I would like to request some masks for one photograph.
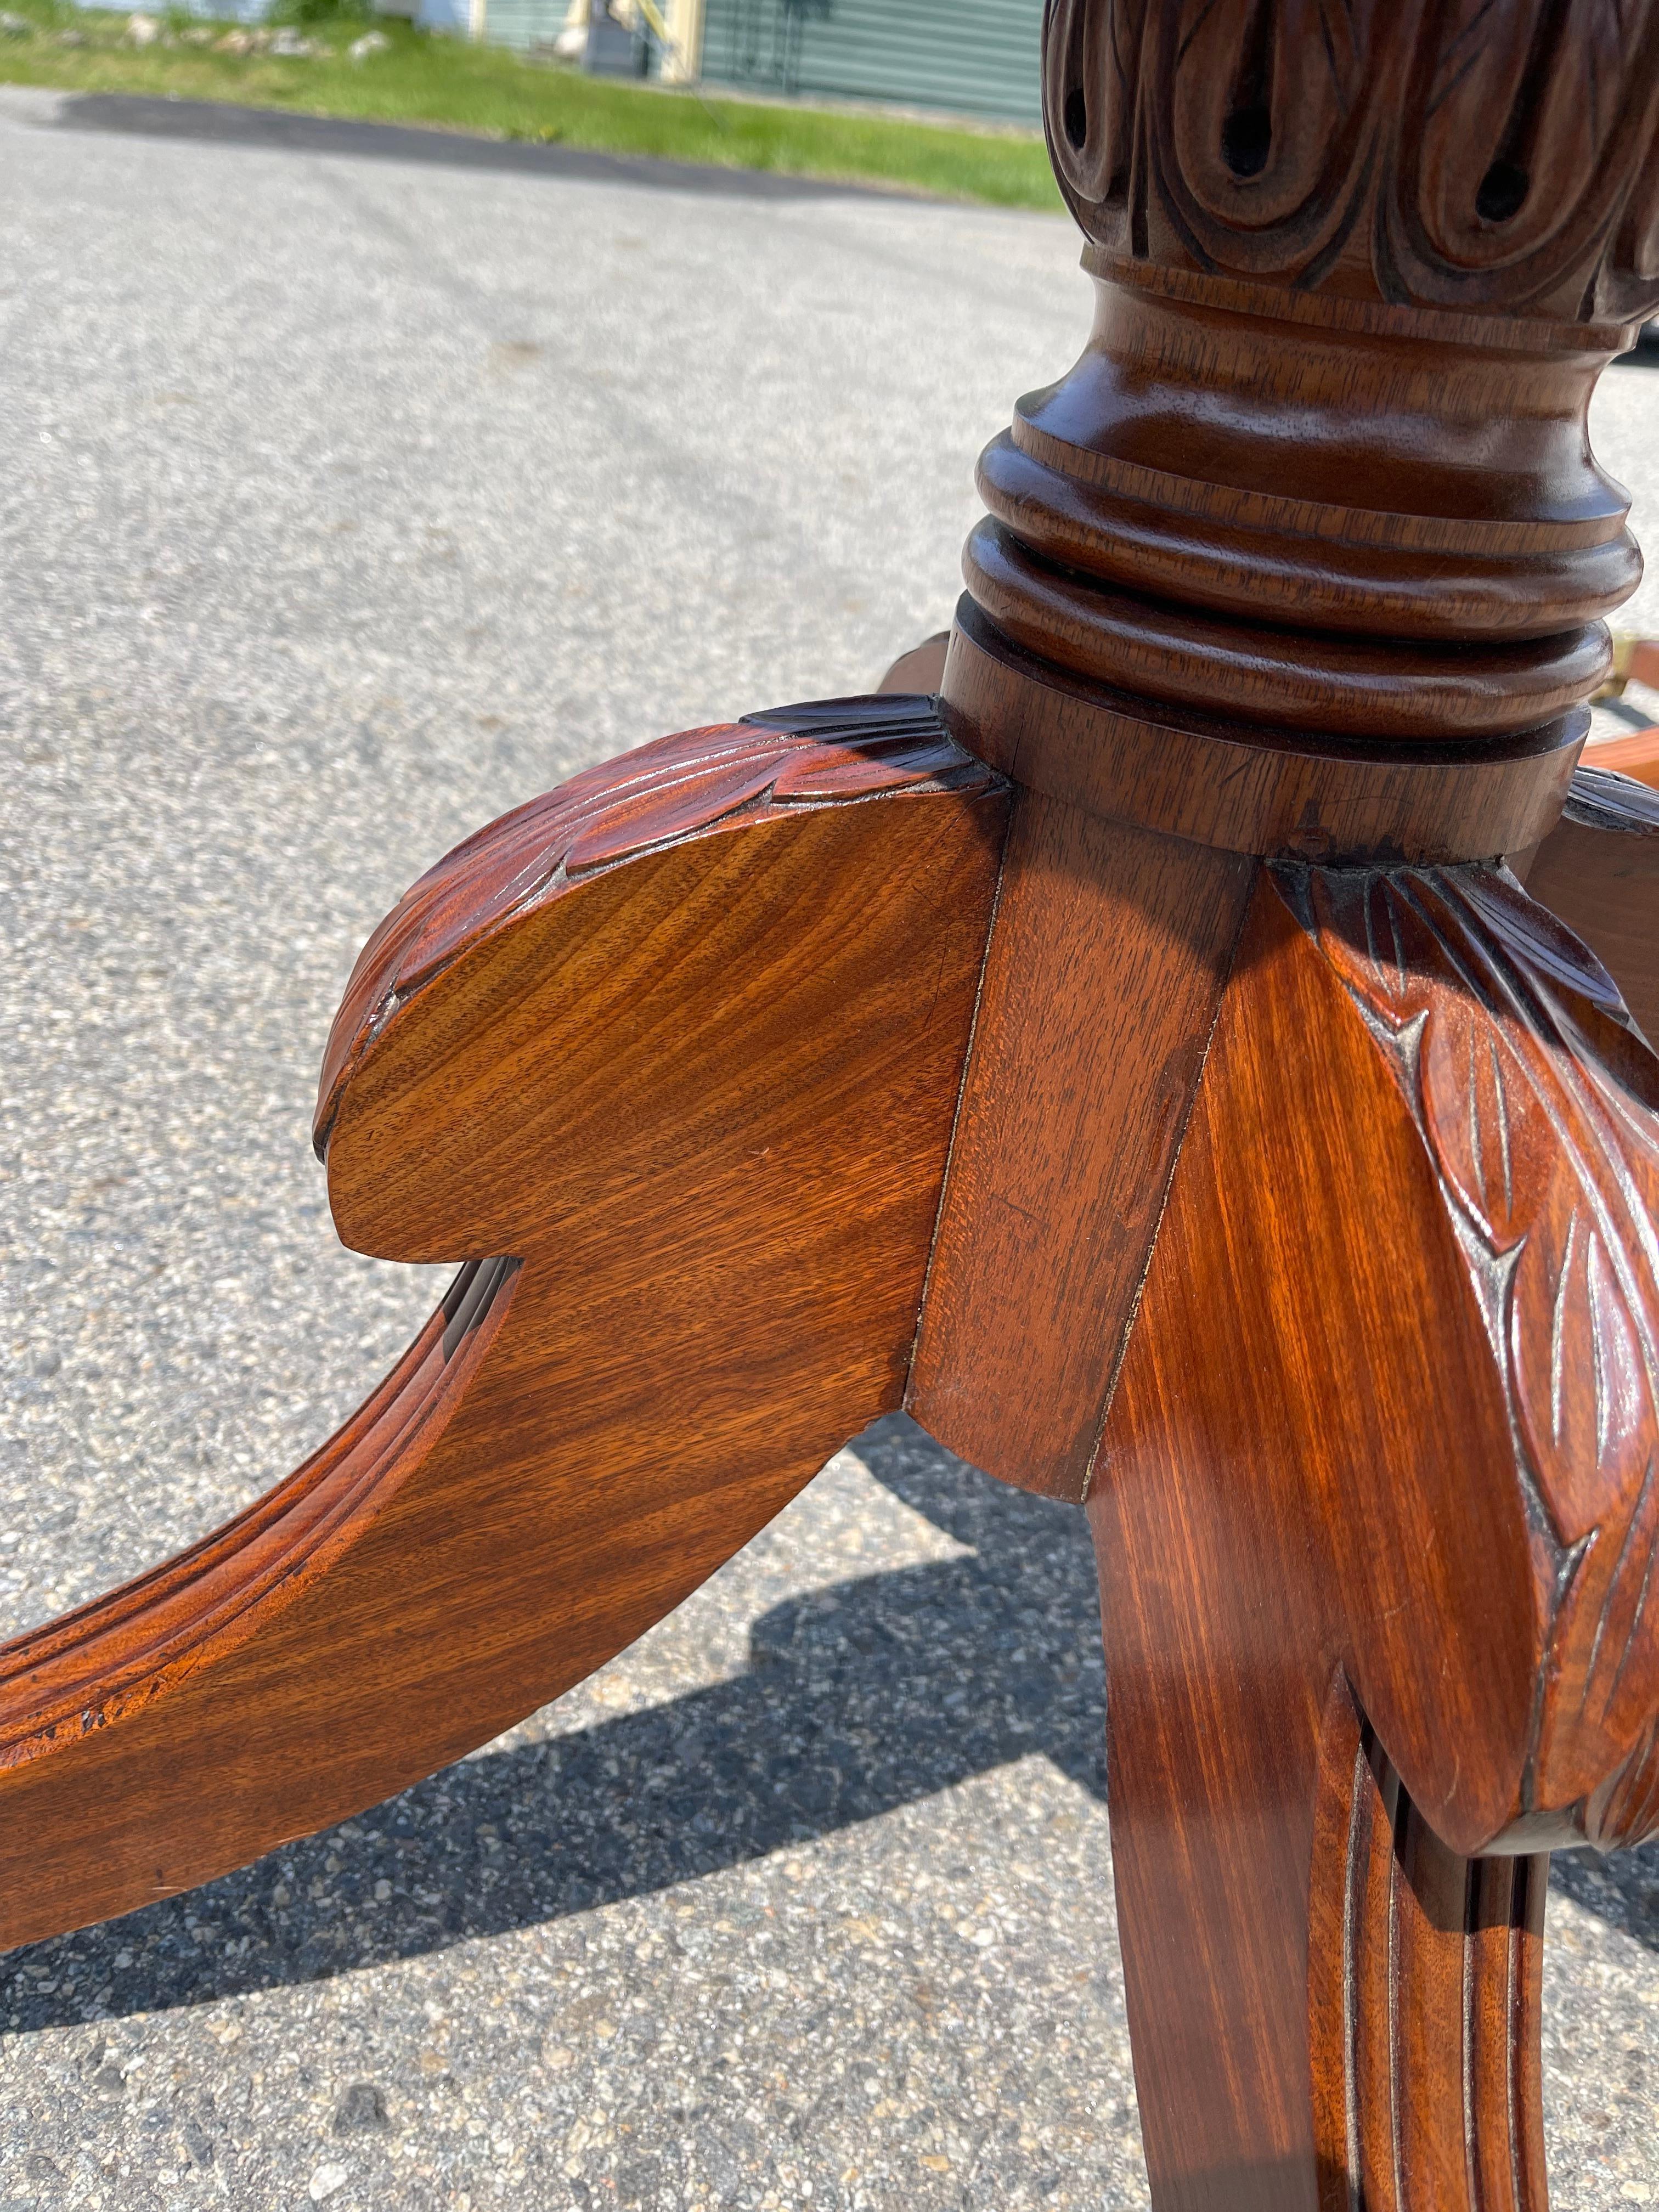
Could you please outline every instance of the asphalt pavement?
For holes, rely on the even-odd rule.
[[[335,1244],[307,1128],[323,1039],[357,946],[410,881],[466,831],[590,763],[671,729],[869,684],[890,657],[949,618],[979,447],[1079,351],[1090,308],[1071,228],[1059,220],[390,132],[5,89],[0,118],[0,1634],[87,1599],[216,1524],[319,1443],[397,1355],[445,1278],[360,1261]],[[0,1961],[0,2207],[664,2208],[1135,2208],[1146,2203],[1115,1936],[1092,1571],[1079,1516],[991,1483],[897,1419],[866,1434],[683,1610],[562,1703],[399,1800],[200,1892]],[[1547,1988],[1546,2095],[1557,2212],[1659,2202],[1659,1850],[1557,1863]],[[1614,369],[1597,401],[1597,450],[1659,520],[1659,372]],[[1659,587],[1631,612],[1659,630]]]

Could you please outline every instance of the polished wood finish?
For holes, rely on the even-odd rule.
[[[175,1562],[0,1653],[0,1942],[21,1942],[167,1895],[371,1803],[489,1737],[598,1666],[675,1605],[775,1513],[849,1434],[900,1402],[1006,817],[1006,792],[945,738],[921,701],[840,709],[807,736],[746,726],[695,732],[612,762],[472,839],[413,890],[364,951],[331,1042],[318,1120],[337,1223],[360,1250],[470,1265],[398,1370],[331,1444],[249,1512]]]
[[[1621,490],[1595,465],[1585,427],[1595,379],[1659,295],[1649,242],[1655,112],[1651,11],[1638,8],[1620,30],[1566,28],[1571,11],[1524,0],[1468,11],[1407,8],[1316,20],[1264,0],[1055,0],[1044,27],[1045,114],[1057,179],[1085,234],[1097,310],[1089,346],[1066,377],[1024,399],[980,465],[988,515],[968,541],[967,586],[941,695],[963,738],[1053,797],[1239,851],[1412,861],[1486,858],[1537,842],[1559,809],[1583,725],[1574,711],[1613,665],[1602,616],[1628,595],[1641,572]]]
[[[1659,726],[1650,726],[1644,731],[1632,731],[1629,736],[1600,742],[1590,748],[1585,765],[1620,775],[1652,789],[1659,789]]]
[[[1649,313],[1654,296],[1652,8],[1637,2],[1611,15],[1516,0],[1501,6],[1405,7],[1310,19],[1252,0],[1186,0],[1158,8],[1128,0],[1054,0],[1043,44],[1045,116],[1060,188],[1094,249],[1169,271],[1272,288],[1275,304],[1289,291],[1310,321],[1325,301],[1343,306],[1346,328],[1374,329],[1376,306],[1621,326]],[[1340,439],[1348,427],[1334,421],[1310,430]],[[1474,456],[1483,473],[1498,471],[1490,448]]]
[[[1416,1810],[1340,1681],[1333,1686],[1322,1732],[1310,1879],[1308,2014],[1312,2090],[1313,2167],[1321,2212],[1347,2212],[1354,2201],[1396,2212],[1420,2199],[1439,2207],[1506,2207],[1540,2212],[1547,2201],[1542,2127],[1540,2034],[1547,1855],[1463,1859],[1443,1845]]]
[[[1469,9],[1407,7],[1316,19],[1264,0],[1055,0],[1044,27],[1045,112],[1057,179],[1086,237],[1098,308],[1088,349],[1067,378],[1024,400],[981,465],[989,519],[969,542],[969,592],[1005,635],[1054,665],[1124,690],[1272,727],[1380,740],[1461,741],[1534,725],[1576,702],[1612,664],[1599,616],[1626,597],[1640,572],[1620,490],[1595,467],[1583,425],[1595,378],[1651,304],[1652,18],[1645,6],[1598,23],[1539,0]]]
[[[1363,750],[1335,740],[1272,736],[1168,703],[1132,697],[1038,661],[1000,634],[969,597],[963,599],[951,641],[942,689],[942,709],[960,741],[1021,784],[1110,820],[1135,822],[1176,837],[1234,853],[1412,864],[1492,857],[1536,843],[1559,814],[1589,723],[1583,709],[1477,747],[1378,746]]]
[[[1659,1510],[1648,1355],[1659,1312],[1638,1225],[1659,1194],[1659,1063],[1617,1023],[1617,1000],[1593,962],[1496,872],[1413,877],[1261,873],[1109,1415],[1090,1500],[1104,1596],[1115,1875],[1148,2161],[1158,2207],[1310,2208],[1362,2186],[1366,2204],[1541,2205],[1532,2149],[1510,2171],[1508,2103],[1484,2088],[1492,2070],[1527,2090],[1519,2140],[1536,2144],[1535,1863],[1521,1895],[1461,1866],[1466,1854],[1580,1838],[1631,1843],[1659,1825],[1659,1608],[1647,1603]],[[1484,2048],[1465,2109],[1466,1992],[1495,1976],[1517,1996],[1477,2008]],[[1424,1923],[1409,1945],[1378,1936],[1406,1899]],[[1362,1724],[1386,1816],[1358,1771]],[[1465,2183],[1468,2164],[1500,2168],[1482,2196]]]
[[[467,1261],[447,1306],[342,1437],[248,1515],[167,1569],[0,1654],[0,1925],[12,1941],[137,1903],[371,1801],[552,1696],[678,1601],[872,1414],[903,1401],[957,1450],[1007,1479],[1087,1504],[1103,1589],[1115,1875],[1144,2136],[1158,2212],[1545,2212],[1538,2042],[1542,1900],[1552,1847],[1622,1848],[1659,1832],[1659,1063],[1658,801],[1576,761],[1639,557],[1586,433],[1595,375],[1659,300],[1659,0],[1304,9],[1270,0],[1050,0],[1043,60],[1048,135],[1097,299],[1085,356],[988,448],[956,625],[890,671],[881,696],[786,709],[645,749],[484,831],[420,884],[364,951],[329,1048],[317,1126],[342,1235],[384,1256]]]
[[[1021,796],[1012,833],[906,1404],[933,1434],[971,1463],[1037,1492],[1080,1501],[1245,904],[1253,870],[1241,858],[1093,817],[1032,791]],[[1009,1285],[1018,1285],[1020,1327],[1009,1328]]]
[[[1505,854],[1583,884],[1616,846],[1630,882],[1599,889],[1615,960],[1642,997],[1645,836],[1588,824],[1568,794],[1592,691],[1612,665],[1604,621],[1640,574],[1621,492],[1594,465],[1585,427],[1595,375],[1659,296],[1650,241],[1659,58],[1652,9],[1601,21],[1523,0],[1471,10],[1291,11],[1266,0],[1053,0],[1045,27],[1045,112],[1057,176],[1087,239],[1097,320],[1083,358],[991,444],[939,697],[952,731],[1022,788],[929,1281],[910,1403],[994,1468],[1088,1499],[1102,1565],[1115,1865],[1143,2125],[1157,2212],[1544,2206],[1537,2039],[1543,1852],[1563,1839],[1630,1843],[1659,1822],[1659,1658],[1654,1589],[1655,1066],[1606,972],[1500,871]],[[1203,998],[1180,1007],[1127,951],[1154,915],[1134,857],[1151,836],[1248,871],[1250,920]],[[1116,1164],[1076,1134],[1202,1062],[1172,1173],[1154,1151],[1145,1272],[1127,1319],[1099,1291],[1102,1202]],[[1107,852],[1097,903],[1124,900],[1115,1000],[1074,982],[1071,887],[1013,902],[1013,860],[1032,794],[1091,818]],[[944,1421],[927,1364],[930,1332],[957,1312],[976,1318]],[[986,1018],[1017,931],[1024,1027]],[[1023,1157],[1036,1229],[1006,1227]],[[1133,1001],[1135,1046],[1090,1059]],[[1104,1422],[1091,1455],[1079,1448],[1081,1406]]]
[[[886,671],[875,688],[878,693],[936,695],[942,681],[950,633],[940,630],[899,656]]]

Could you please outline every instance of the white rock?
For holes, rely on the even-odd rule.
[[[348,49],[349,58],[355,62],[360,62],[387,49],[391,43],[385,34],[378,31],[370,31],[353,41]]]
[[[326,2163],[316,2169],[310,2179],[307,2193],[313,2203],[322,2203],[344,2185],[349,2178],[348,2170],[342,2165]]]
[[[319,51],[318,46],[298,32],[289,29],[278,30],[270,41],[269,51],[274,58],[313,58]]]
[[[0,36],[15,39],[25,39],[33,35],[35,26],[27,19],[8,10],[0,10]]]
[[[587,28],[584,24],[563,28],[554,40],[553,50],[556,58],[569,61],[580,60],[585,52],[587,36]]]
[[[238,56],[245,56],[252,50],[252,40],[247,32],[238,30],[233,30],[227,33],[216,41],[216,51]]]
[[[125,33],[126,40],[136,46],[146,46],[156,41],[161,33],[161,24],[155,17],[141,13],[133,13],[129,18]]]

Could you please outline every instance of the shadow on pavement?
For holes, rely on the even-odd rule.
[[[1104,1797],[1103,1702],[1092,1559],[1083,1516],[967,1469],[901,1416],[878,1424],[858,1443],[859,1456],[882,1483],[975,1555],[860,1577],[778,1606],[754,1623],[748,1672],[655,1707],[525,1747],[465,1759],[371,1812],[199,1890],[13,1956],[0,2018],[15,2031],[197,2003],[420,1954],[667,1888],[886,1814],[1017,1759],[1040,1753],[1097,1797]],[[1659,1847],[1602,1863],[1585,1853],[1558,1861],[1557,1884],[1589,1910],[1659,1951]]]
[[[605,183],[629,183],[659,189],[761,201],[907,196],[890,185],[847,184],[758,171],[605,154],[555,144],[493,139],[442,128],[385,124],[208,102],[112,94],[67,95],[59,105],[53,129],[190,141],[252,149],[387,161]]]

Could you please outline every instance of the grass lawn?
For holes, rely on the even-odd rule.
[[[585,76],[573,68],[528,62],[505,50],[422,33],[397,18],[375,19],[387,49],[354,63],[346,50],[371,24],[348,16],[303,26],[303,36],[326,50],[308,59],[216,51],[216,40],[231,27],[150,8],[164,29],[155,43],[137,47],[126,37],[127,14],[84,10],[48,0],[0,0],[14,27],[0,30],[0,81],[76,91],[174,96],[349,118],[432,125],[507,139],[887,185],[939,198],[1059,211],[1060,204],[1040,137],[717,98]]]

